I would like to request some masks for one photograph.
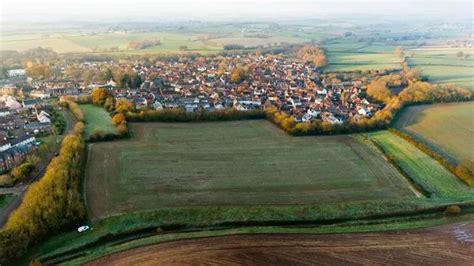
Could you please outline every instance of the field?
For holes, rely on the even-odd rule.
[[[468,162],[474,171],[474,143],[472,140],[473,136],[474,121],[473,117],[474,111],[474,102],[467,102],[465,103],[442,104],[413,106],[406,109],[395,123],[395,127],[406,132],[418,140],[428,145],[438,152],[442,154],[447,158],[454,162]]]
[[[399,137],[387,131],[382,131],[371,133],[370,136],[395,162],[408,176],[426,192],[430,198],[461,199],[472,199],[474,196],[474,189],[470,188],[443,167],[435,160],[427,155],[417,148]]]
[[[146,246],[106,256],[85,265],[102,265],[106,264],[121,265],[167,265],[210,264],[221,265],[225,264],[246,265],[254,264],[263,265],[311,265],[316,261],[320,264],[359,264],[363,265],[382,264],[399,264],[402,257],[405,264],[444,264],[467,265],[472,264],[472,243],[474,239],[474,222],[442,226],[429,229],[421,229],[408,231],[353,234],[323,235],[295,234],[239,235],[178,241]]]
[[[431,82],[444,84],[446,83],[450,83],[469,88],[474,88],[474,49],[465,48],[433,47],[422,47],[424,48],[412,49],[406,54],[411,55],[413,52],[413,55],[408,57],[408,62],[411,66],[416,67],[421,69],[424,75],[427,75]],[[465,59],[460,59],[456,57],[456,53],[460,51],[471,56]]]
[[[110,48],[119,48],[113,53],[128,54],[146,54],[177,53],[182,52],[179,47],[183,45],[187,47],[186,51],[193,52],[198,52],[204,54],[215,53],[223,50],[223,46],[227,44],[241,44],[247,47],[261,45],[265,46],[286,43],[301,43],[310,41],[314,37],[321,37],[317,34],[307,34],[300,36],[291,36],[285,32],[273,32],[269,34],[267,38],[262,38],[247,36],[239,33],[240,29],[233,27],[228,29],[222,28],[220,32],[212,33],[216,29],[211,28],[205,29],[210,33],[202,32],[197,32],[197,29],[188,32],[184,31],[159,31],[137,32],[101,32],[97,33],[89,32],[78,33],[24,34],[12,34],[1,36],[0,41],[0,50],[13,50],[22,51],[38,47],[49,47],[60,54],[71,53],[111,53]],[[149,39],[159,39],[162,44],[139,50],[130,50],[128,47],[129,42],[134,41],[146,40]]]
[[[79,106],[84,114],[85,120],[85,134],[86,140],[95,129],[99,129],[105,133],[116,133],[116,128],[112,122],[110,115],[101,107],[95,106],[91,104],[84,104]]]
[[[91,216],[96,219],[129,212],[170,207],[256,205],[316,204],[366,200],[413,198],[414,194],[409,184],[394,167],[384,160],[381,153],[373,146],[362,144],[361,140],[349,136],[327,137],[289,137],[268,121],[240,121],[238,122],[169,124],[161,123],[131,124],[134,135],[132,140],[110,143],[100,143],[92,145],[86,171],[86,196]]]
[[[401,69],[400,61],[402,60],[394,55],[394,51],[396,47],[379,44],[367,44],[363,42],[343,41],[334,41],[323,45],[323,47],[327,49],[328,53],[328,58],[329,64],[326,70],[331,71],[347,71],[381,69]]]

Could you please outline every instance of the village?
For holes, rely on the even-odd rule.
[[[273,58],[255,55],[235,56],[221,58],[201,59],[192,59],[172,62],[160,61],[153,64],[119,64],[107,61],[106,66],[110,67],[131,68],[140,78],[140,84],[136,88],[118,87],[115,80],[102,84],[87,84],[82,80],[63,80],[33,81],[27,94],[32,98],[43,99],[65,95],[81,96],[90,94],[95,88],[107,88],[113,93],[116,99],[124,98],[132,101],[137,109],[145,108],[156,109],[182,108],[189,112],[201,110],[211,111],[226,108],[234,108],[241,111],[274,107],[293,116],[296,122],[320,120],[335,124],[371,116],[382,107],[379,103],[370,102],[366,96],[367,85],[375,75],[369,77],[361,73],[322,73],[310,64],[305,64],[286,57]],[[78,67],[82,70],[98,70],[105,65],[94,63],[83,63]],[[238,67],[240,72],[234,73]]]
[[[258,109],[275,108],[292,116],[296,122],[324,121],[333,124],[341,124],[347,121],[370,117],[384,106],[380,103],[372,102],[367,99],[366,92],[368,83],[381,73],[366,75],[362,73],[321,73],[314,65],[302,63],[291,58],[253,55],[236,55],[206,59],[201,58],[173,61],[158,61],[153,64],[120,64],[108,61],[104,66],[132,69],[141,82],[134,88],[118,85],[113,79],[101,84],[87,83],[83,80],[52,79],[48,80],[36,80],[28,77],[24,69],[10,70],[10,80],[2,80],[0,104],[0,172],[5,172],[22,162],[37,142],[34,137],[39,134],[49,134],[51,130],[51,106],[44,104],[47,99],[68,95],[75,97],[90,95],[94,89],[104,88],[110,91],[116,99],[126,99],[134,104],[136,110],[149,109],[159,110],[181,108],[188,112],[209,111],[232,108],[242,111]],[[78,66],[80,71],[99,71],[105,64],[84,62]],[[14,95],[20,95],[21,100],[17,100]]]
[[[26,159],[28,154],[35,150],[41,143],[35,137],[48,135],[52,133],[52,107],[37,99],[33,99],[18,101],[14,96],[8,95],[3,95],[0,99],[0,173],[4,173],[9,171],[22,163]]]

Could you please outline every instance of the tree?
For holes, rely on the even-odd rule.
[[[125,114],[134,110],[134,104],[131,102],[125,99],[120,99],[116,101],[115,107],[115,111],[118,113]]]
[[[103,106],[106,100],[109,96],[112,96],[110,92],[107,89],[103,88],[98,88],[94,90],[91,95],[92,99],[92,103],[98,105]]]
[[[394,50],[396,51],[394,52],[396,56],[403,59],[405,57],[405,53],[403,47],[398,47]]]
[[[117,124],[117,126],[122,124],[126,122],[125,116],[123,114],[119,113],[118,113],[113,116],[112,121],[116,126]]]
[[[456,56],[458,59],[462,59],[464,57],[464,53],[462,51],[458,51],[456,54]]]
[[[390,99],[392,95],[391,91],[389,90],[385,81],[379,79],[372,81],[368,86],[367,90],[367,94],[372,98],[379,101],[385,102],[389,100],[391,100]]]
[[[306,45],[298,51],[298,56],[302,61],[307,62],[312,62],[317,68],[321,68],[327,65],[328,61],[325,52],[321,47],[313,45]]]
[[[240,83],[245,80],[248,76],[248,68],[243,66],[239,64],[234,67],[234,68],[231,72],[230,81],[233,83]]]

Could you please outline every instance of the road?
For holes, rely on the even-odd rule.
[[[453,224],[421,229],[387,232],[313,235],[309,234],[280,234],[238,235],[177,241],[147,246],[105,256],[89,263],[89,265],[221,265],[372,265],[473,265],[474,257],[474,221],[462,223]]]
[[[24,181],[10,188],[0,188],[0,194],[8,194],[12,193],[16,196],[9,205],[4,208],[0,209],[0,228],[2,228],[8,219],[9,215],[21,204],[21,201],[27,190],[29,186],[43,176],[49,164],[55,153],[59,152],[60,144],[47,156],[47,160],[43,160],[39,166],[39,170],[27,180]],[[60,136],[59,142],[61,142],[66,135],[73,131],[74,125],[76,121],[75,117],[67,110],[63,108],[63,113],[65,118],[67,122],[67,126],[65,130],[63,135]]]

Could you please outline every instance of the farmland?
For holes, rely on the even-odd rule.
[[[304,137],[296,138],[288,136],[267,121],[240,121],[238,122],[175,124],[158,123],[132,124],[134,136],[131,140],[111,143],[92,144],[86,171],[86,195],[91,217],[97,219],[129,212],[172,207],[311,204],[324,204],[363,200],[375,200],[391,198],[414,198],[409,184],[397,170],[383,159],[382,154],[373,146],[363,144],[359,139],[348,136],[328,137]]]
[[[413,106],[405,109],[394,125],[418,140],[428,145],[452,161],[457,163],[462,162],[468,162],[472,170],[474,159],[474,142],[465,140],[471,140],[473,136],[474,121],[472,117],[474,110],[474,103],[468,101],[467,103],[445,104],[427,105]]]
[[[396,47],[379,44],[367,44],[363,42],[343,41],[334,41],[323,45],[323,47],[327,49],[328,53],[328,58],[329,64],[326,70],[333,71],[349,71],[379,69],[401,69],[400,61],[402,60],[394,55],[394,51]]]
[[[443,84],[450,83],[469,88],[474,88],[474,60],[472,57],[473,53],[473,49],[463,48],[435,47],[426,46],[428,47],[419,48],[410,50],[407,60],[411,67],[416,67],[422,70],[423,74],[428,76],[430,82]],[[469,56],[468,58],[457,58],[456,53],[460,51]]]
[[[101,107],[95,106],[91,104],[85,104],[79,106],[84,114],[85,120],[85,135],[87,139],[95,129],[100,130],[105,133],[116,133],[116,128],[112,122],[110,115]]]
[[[401,138],[387,131],[382,131],[371,133],[370,136],[395,162],[408,176],[426,192],[430,198],[470,199],[474,198],[474,189],[467,186],[455,176],[445,169],[435,160],[411,144],[405,141]]]
[[[161,264],[165,265],[174,264],[259,264],[263,265],[270,264],[286,265],[299,264],[312,264],[316,261],[322,264],[394,264],[399,263],[402,257],[404,263],[415,264],[446,264],[467,265],[472,262],[472,247],[468,241],[474,241],[474,222],[440,226],[430,229],[422,229],[407,231],[333,235],[287,234],[253,235],[239,235],[178,241],[146,246],[105,256],[86,265],[99,265],[110,264],[117,265],[148,264],[152,265]],[[463,234],[467,234],[470,238],[462,238]]]

